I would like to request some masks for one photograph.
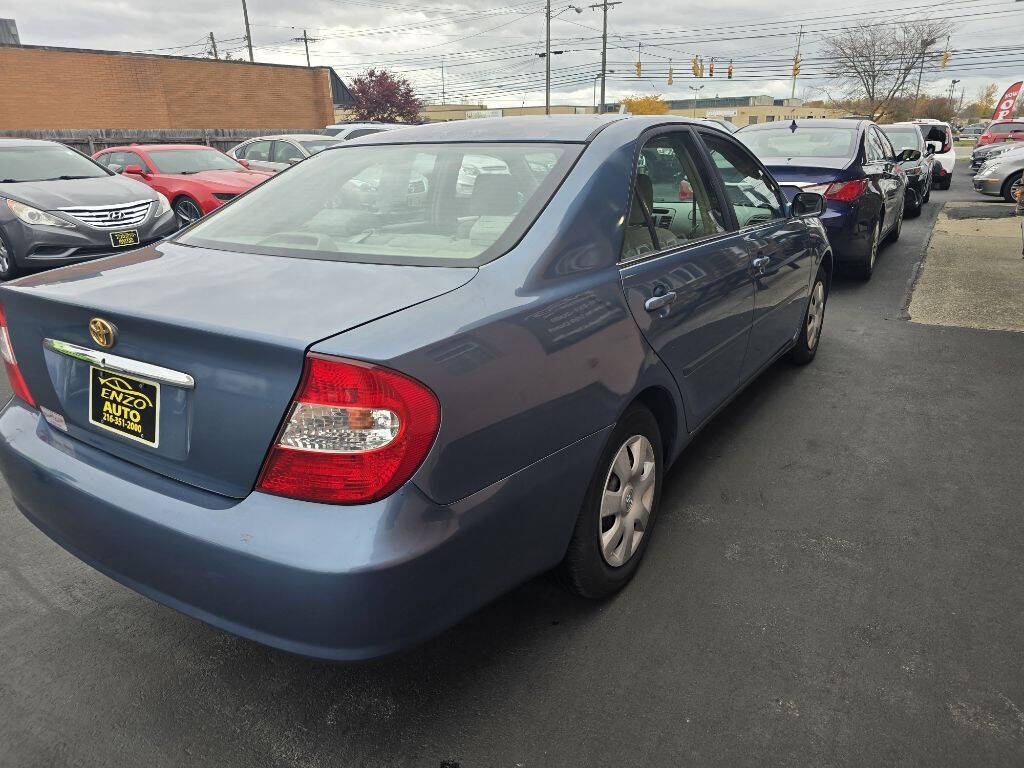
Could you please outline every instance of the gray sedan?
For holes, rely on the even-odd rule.
[[[281,135],[258,137],[241,143],[226,153],[237,160],[243,160],[253,169],[280,171],[322,150],[339,143],[339,139],[317,134],[287,134]]]
[[[111,172],[77,151],[57,142],[22,139],[0,139],[0,280],[11,278],[23,269],[67,264],[107,255],[154,242],[177,230],[177,222],[166,197],[145,184]]]
[[[1016,202],[1017,196],[1021,193],[1022,177],[1024,170],[1024,146],[997,155],[983,165],[973,180],[975,190],[985,195],[1000,196],[1009,202]]]

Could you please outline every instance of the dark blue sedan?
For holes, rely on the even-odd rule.
[[[822,218],[837,260],[864,279],[871,278],[880,245],[887,240],[899,239],[903,217],[907,179],[900,163],[921,158],[919,152],[908,150],[898,153],[878,126],[868,120],[792,120],[746,126],[736,134],[767,166],[777,180],[788,189],[791,198],[798,190],[819,192],[826,197],[827,211]]]
[[[743,143],[710,124],[671,118],[609,116],[465,121],[382,133],[330,149],[298,164],[159,245],[5,284],[0,290],[0,345],[15,395],[0,413],[0,465],[18,506],[33,523],[72,553],[134,590],[226,630],[282,649],[332,659],[371,658],[423,640],[535,574],[555,568],[576,593],[597,599],[622,588],[635,572],[653,535],[664,474],[698,430],[765,368],[781,357],[807,364],[818,348],[833,265],[817,193],[798,194],[791,203]]]

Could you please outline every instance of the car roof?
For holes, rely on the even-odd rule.
[[[119,151],[138,151],[147,152],[155,150],[192,150],[197,149],[219,151],[214,147],[198,144],[131,144],[104,148],[103,153],[114,150]]]
[[[796,119],[788,120],[779,120],[771,122],[754,124],[741,127],[740,131],[770,130],[789,129],[795,123],[798,128],[804,126],[828,128],[855,128],[859,130],[873,122],[869,120],[844,118],[836,119],[823,119],[813,118],[801,120]]]
[[[620,122],[634,127],[638,133],[649,127],[665,124],[693,124],[707,126],[724,134],[728,133],[720,125],[707,121],[672,115],[634,116],[616,113],[603,115],[588,114],[584,115],[524,116],[472,119],[404,127],[400,129],[353,139],[347,146],[358,144],[399,144],[415,142],[520,142],[585,143],[606,126]]]
[[[300,141],[323,140],[331,141],[337,138],[324,134],[310,134],[296,133],[294,134],[279,134],[259,136],[246,139],[241,143],[259,140],[295,140]]]
[[[43,146],[59,146],[64,147],[65,145],[59,142],[48,140],[42,140],[36,139],[0,137],[0,147],[20,147]]]

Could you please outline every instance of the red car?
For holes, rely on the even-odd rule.
[[[97,153],[92,158],[102,165],[147,184],[167,197],[183,226],[190,224],[233,198],[266,180],[273,173],[249,169],[244,161],[237,161],[211,147],[200,145],[174,144],[114,146]]]
[[[1024,140],[1024,120],[1017,119],[1013,120],[1003,120],[992,122],[978,138],[976,146],[982,146],[994,143],[1000,143],[1006,141],[1017,141]]]

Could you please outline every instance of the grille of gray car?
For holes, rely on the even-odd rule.
[[[146,200],[110,206],[99,206],[64,208],[59,210],[90,226],[108,229],[136,226],[142,222],[148,214],[152,201]]]

